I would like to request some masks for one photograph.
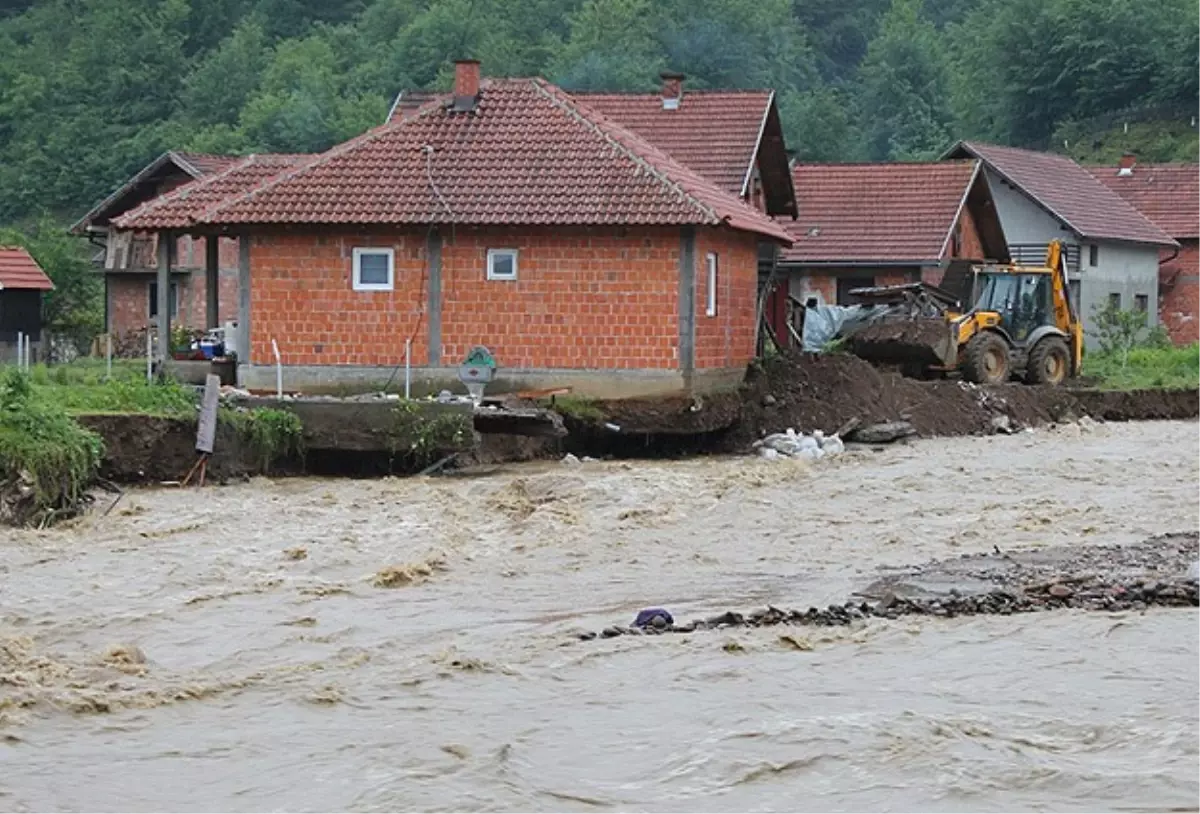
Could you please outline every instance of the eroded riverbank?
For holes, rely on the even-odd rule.
[[[881,569],[1001,549],[1135,543],[1157,534],[1197,530],[1197,425],[1193,422],[1076,426],[1013,436],[927,441],[877,452],[859,450],[815,466],[750,459],[519,465],[476,477],[366,481],[264,480],[202,493],[164,490],[131,492],[113,513],[47,532],[5,531],[0,544],[0,701],[1,807],[8,809],[538,809],[644,808],[658,810],[1161,808],[1194,806],[1197,795],[1197,612],[1185,608],[1100,615],[1071,611],[1007,617],[881,620],[820,632],[806,652],[780,646],[778,630],[734,630],[712,635],[579,643],[569,636],[662,604],[687,617],[729,607],[826,605],[876,580]],[[375,578],[390,566],[409,574],[384,589]]]

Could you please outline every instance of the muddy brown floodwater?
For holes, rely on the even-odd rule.
[[[631,620],[639,608],[661,604],[683,618],[767,603],[796,608],[838,600],[877,577],[878,569],[985,550],[1141,541],[1154,534],[1197,530],[1198,424],[1167,422],[1070,427],[1002,437],[924,441],[879,452],[860,450],[812,467],[747,458],[515,466],[480,477],[368,481],[284,480],[197,491],[148,490],[129,493],[109,516],[46,532],[4,531],[0,550],[0,810],[945,810],[1195,810],[1198,796],[1198,616],[1194,608],[1111,614],[1066,611],[1010,617],[874,620],[849,628],[809,631],[812,649],[784,648],[775,630],[741,630],[580,642],[571,633]]]

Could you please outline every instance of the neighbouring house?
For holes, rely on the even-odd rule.
[[[727,192],[741,198],[767,214],[781,218],[796,217],[797,205],[775,93],[767,89],[735,90],[685,88],[686,77],[682,73],[665,72],[660,75],[662,85],[659,93],[573,92],[572,96],[595,112],[623,126]],[[409,117],[437,95],[426,92],[407,91],[398,95],[388,119]],[[783,318],[787,293],[765,292],[765,311],[769,323]],[[776,260],[776,245],[764,242],[760,265],[760,283],[767,284]],[[786,342],[787,333],[775,331]]]
[[[374,387],[402,381],[407,357],[413,367],[417,392],[458,386],[458,367],[476,345],[487,346],[500,366],[494,390],[568,386],[584,396],[613,397],[705,391],[738,385],[756,351],[759,244],[790,245],[789,235],[775,221],[618,122],[542,79],[481,79],[478,61],[456,62],[455,92],[216,203],[195,206],[186,194],[167,195],[123,216],[118,226],[131,231],[160,228],[163,208],[177,206],[183,216],[172,230],[240,238],[239,381],[251,388],[274,387],[274,345],[280,349],[286,387],[312,391],[350,386]]]
[[[1147,311],[1150,325],[1156,325],[1160,252],[1180,248],[1177,242],[1076,162],[1064,156],[1016,148],[962,141],[945,154],[944,159],[981,159],[1013,262],[1041,264],[1048,241],[1058,238],[1064,243],[1072,301],[1083,320],[1086,343],[1093,348],[1096,343],[1094,314],[1109,305]]]
[[[87,236],[100,250],[95,260],[98,272],[105,276],[105,332],[119,336],[138,331],[157,323],[160,300],[165,301],[171,322],[194,330],[220,327],[220,316],[236,317],[237,300],[237,241],[225,237],[208,246],[205,237],[180,234],[162,243],[169,250],[170,282],[166,294],[160,299],[157,272],[160,258],[160,231],[122,231],[113,225],[119,217],[145,203],[241,165],[247,158],[169,151],[153,161],[85,215],[71,228],[74,233]],[[208,265],[215,266],[215,284],[210,285]]]
[[[951,263],[1007,262],[1009,254],[987,179],[979,160],[922,163],[796,164],[792,170],[800,218],[779,221],[793,236],[793,246],[782,251],[778,268],[795,302],[845,305],[852,303],[849,292],[855,288],[923,282],[938,285]]]
[[[43,321],[42,300],[43,293],[54,289],[53,283],[25,248],[0,246],[0,344],[3,348],[3,357],[15,360],[19,334],[30,343],[30,359],[37,359],[43,355],[41,351]]]
[[[1200,318],[1196,312],[1200,301],[1200,165],[1179,163],[1163,164],[1140,164],[1133,154],[1126,154],[1117,165],[1089,166],[1089,171],[1110,189],[1119,195],[1179,244],[1179,249],[1162,249],[1160,257],[1158,284],[1158,318],[1175,344],[1186,345],[1200,340]]]

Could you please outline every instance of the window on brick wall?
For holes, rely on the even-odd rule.
[[[393,249],[373,248],[354,248],[352,253],[353,271],[353,289],[360,291],[392,291],[394,284],[394,253]]]
[[[514,249],[489,249],[487,255],[487,279],[509,281],[517,279],[518,269],[518,251]]]
[[[706,316],[711,317],[716,316],[717,312],[718,268],[718,257],[716,253],[708,253],[706,256],[706,306],[705,310]]]
[[[148,286],[148,314],[150,319],[156,319],[158,315],[158,287],[157,282],[150,282]],[[177,283],[173,282],[170,284],[169,305],[169,316],[171,320],[175,320],[178,316],[179,294],[179,288]]]

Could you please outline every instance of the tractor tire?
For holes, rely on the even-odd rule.
[[[967,344],[964,350],[964,357],[961,367],[962,374],[968,381],[981,384],[997,384],[1007,382],[1011,372],[1010,350],[1007,342],[996,333],[986,331],[976,335]]]
[[[1068,377],[1070,369],[1070,353],[1066,341],[1057,336],[1050,336],[1039,341],[1029,353],[1025,377],[1027,383],[1032,384],[1059,385]]]

